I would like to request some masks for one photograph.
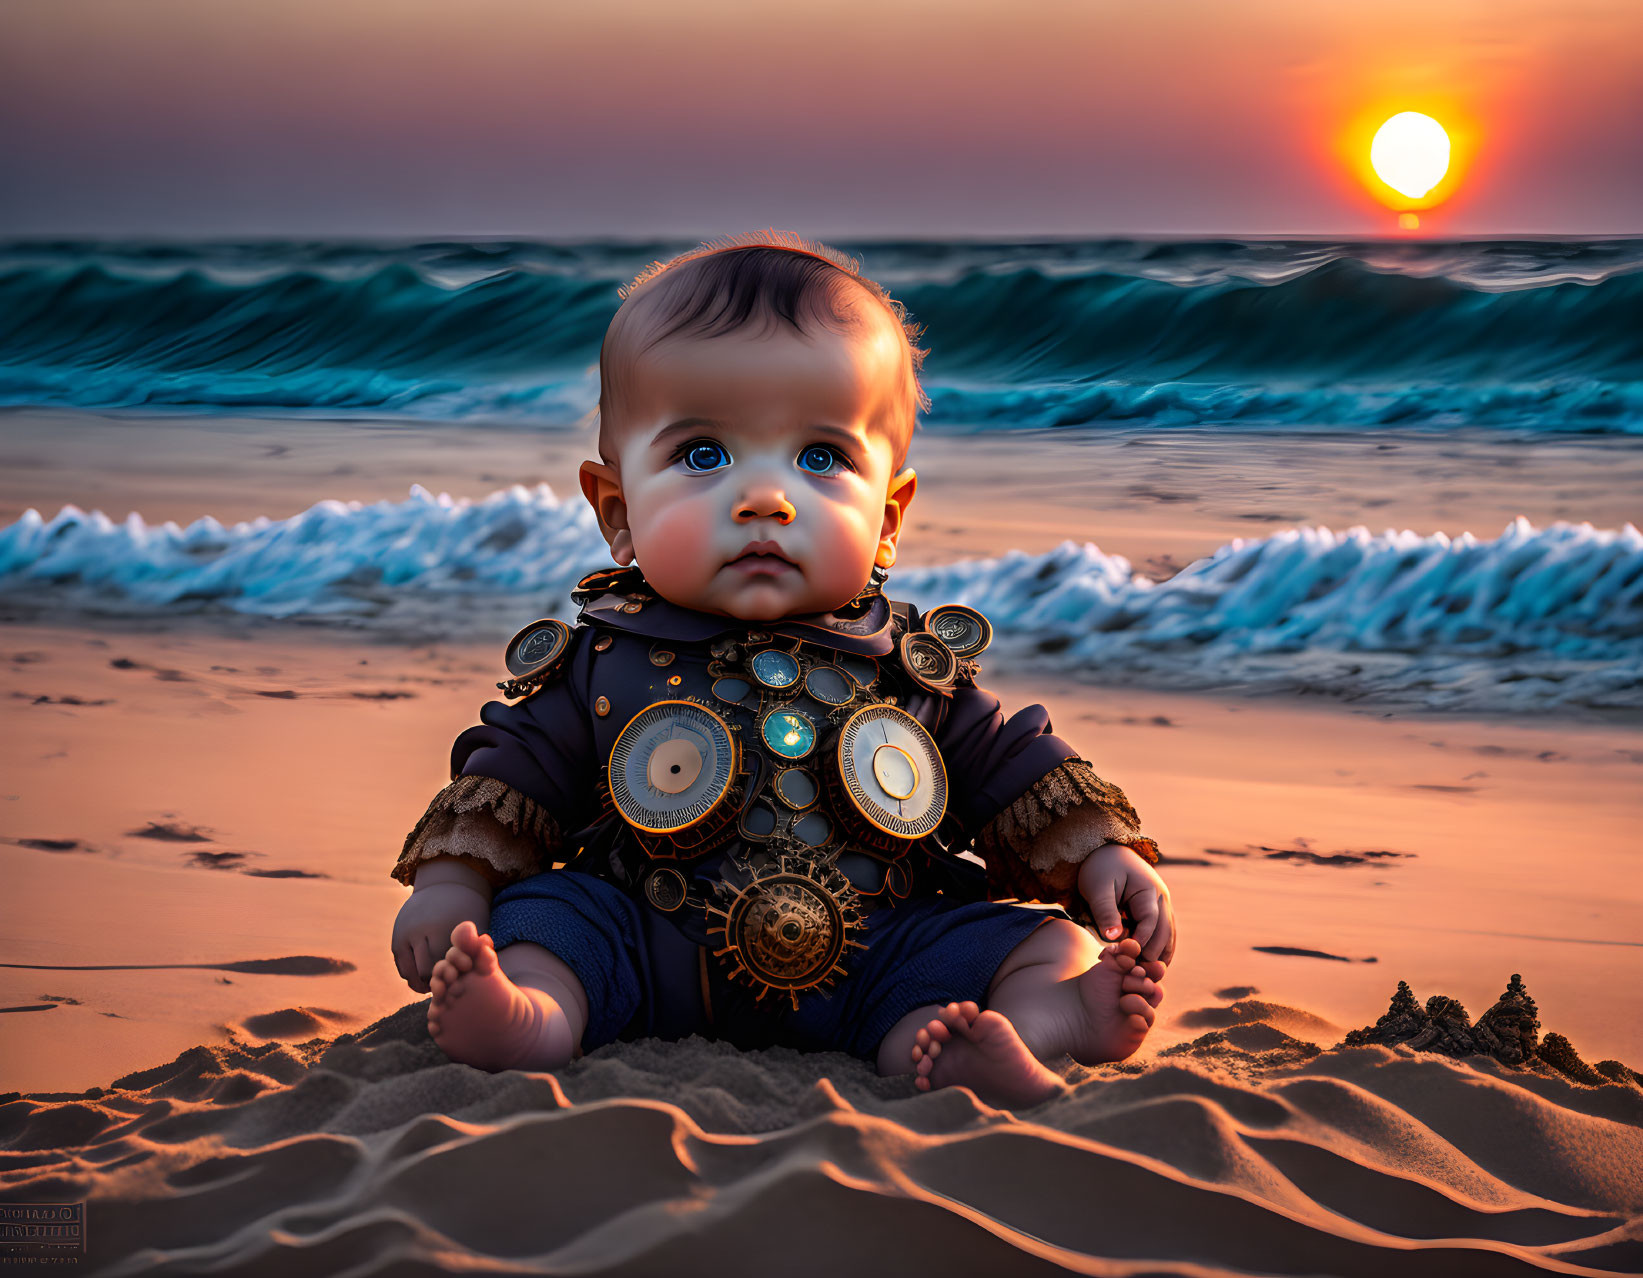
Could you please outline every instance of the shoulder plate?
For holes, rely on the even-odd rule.
[[[630,594],[640,592],[650,597],[649,587],[636,564],[623,567],[614,567],[598,570],[583,577],[571,592],[572,601],[579,606],[608,593]]]
[[[559,677],[565,667],[572,648],[576,629],[564,622],[554,618],[544,618],[532,622],[513,637],[505,649],[504,662],[511,678],[496,685],[507,697],[517,698],[525,696]]]
[[[964,605],[949,604],[937,607],[924,616],[924,628],[941,640],[957,658],[973,658],[989,646],[993,632],[989,621],[977,610]]]
[[[980,668],[973,658],[989,645],[992,635],[990,623],[981,613],[964,605],[942,605],[921,617],[911,610],[900,615],[907,628],[899,636],[896,652],[909,678],[924,689],[942,696],[950,696],[955,688],[973,685]]]

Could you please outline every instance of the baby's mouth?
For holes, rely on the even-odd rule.
[[[730,561],[727,566],[746,572],[758,572],[775,573],[787,570],[796,570],[796,565],[780,552],[775,543],[766,541],[751,544],[738,556]]]

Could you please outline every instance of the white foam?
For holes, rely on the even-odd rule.
[[[1539,530],[1520,517],[1493,540],[1389,530],[1295,528],[1260,539],[1236,539],[1161,583],[1136,574],[1125,558],[1069,541],[1043,556],[1011,551],[1001,557],[897,572],[889,592],[926,608],[942,602],[971,603],[991,618],[1009,660],[1110,677],[1125,672],[1184,686],[1268,679],[1323,680],[1335,691],[1525,684],[1498,695],[1520,705],[1571,698],[1605,704],[1643,703],[1643,537],[1631,523],[1617,531],[1561,522]],[[150,525],[136,512],[120,522],[67,505],[48,522],[32,509],[0,532],[0,594],[124,612],[232,611],[276,618],[347,618],[366,623],[408,603],[452,634],[524,596],[544,612],[564,609],[569,588],[586,572],[609,564],[608,552],[585,501],[561,502],[547,485],[509,487],[478,501],[433,494],[419,485],[401,502],[321,502],[290,519]]]

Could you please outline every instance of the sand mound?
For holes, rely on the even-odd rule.
[[[414,1003],[360,1033],[333,1040],[201,1048],[87,1094],[13,1096],[0,1105],[7,1203],[85,1200],[92,1272],[440,1274],[478,1268],[588,1274],[878,1274],[931,1266],[949,1273],[1207,1274],[1466,1275],[1628,1272],[1643,1265],[1643,1092],[1626,1082],[1591,1086],[1482,1059],[1461,1062],[1378,1045],[1321,1050],[1259,1020],[1215,1030],[1150,1067],[1071,1068],[1072,1093],[1018,1115],[990,1108],[961,1088],[923,1095],[845,1055],[741,1051],[702,1039],[610,1045],[554,1074],[488,1074],[448,1062],[425,1034],[425,1003]]]

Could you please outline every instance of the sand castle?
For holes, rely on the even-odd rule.
[[[1343,1046],[1378,1044],[1388,1046],[1405,1045],[1413,1049],[1457,1057],[1482,1054],[1508,1065],[1529,1066],[1538,1061],[1579,1082],[1596,1085],[1613,1082],[1643,1085],[1643,1076],[1618,1060],[1603,1060],[1594,1066],[1584,1061],[1564,1035],[1553,1032],[1541,1040],[1537,1005],[1527,991],[1519,974],[1514,973],[1501,997],[1473,1023],[1459,1000],[1443,995],[1433,995],[1422,1007],[1407,982],[1400,981],[1386,1013],[1373,1025],[1347,1033]]]

